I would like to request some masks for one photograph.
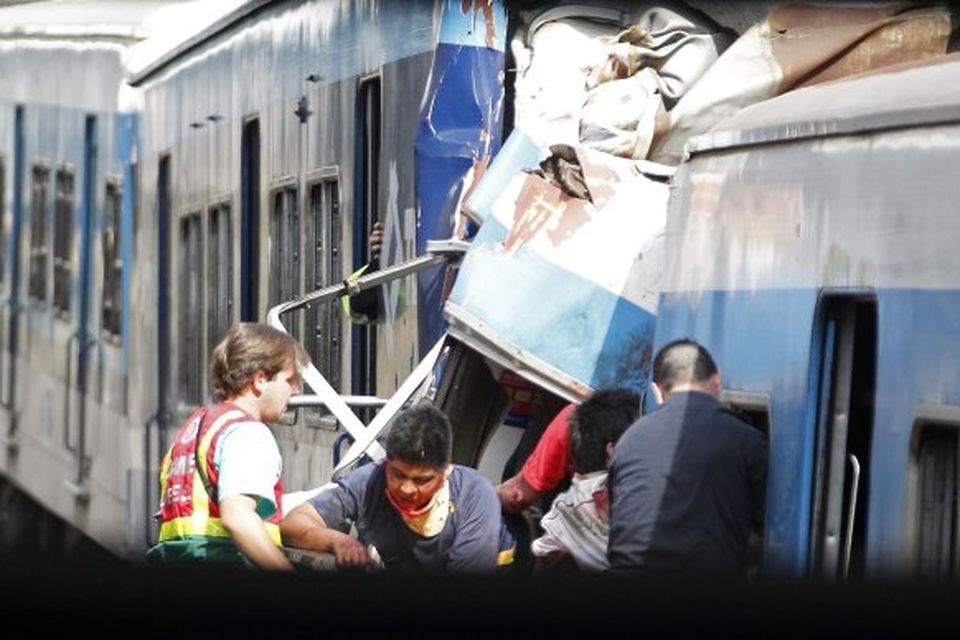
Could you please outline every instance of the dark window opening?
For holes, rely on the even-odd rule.
[[[929,423],[921,426],[915,461],[917,473],[917,508],[916,512],[917,570],[920,578],[940,580],[957,576],[958,560],[958,470],[957,463],[959,439],[956,425]]]
[[[359,84],[357,104],[358,126],[358,175],[360,179],[357,190],[357,202],[353,220],[354,270],[370,262],[370,271],[379,268],[379,264],[369,258],[368,239],[373,224],[379,220],[379,174],[381,150],[381,91],[382,85],[380,75],[365,79]],[[353,337],[353,356],[354,374],[352,385],[356,393],[367,395],[376,395],[376,327],[372,325],[355,326]]]
[[[208,326],[207,333],[208,351],[213,349],[226,334],[232,323],[234,301],[233,296],[233,269],[231,208],[229,204],[223,203],[210,208],[208,220],[208,264],[207,312]]]
[[[158,161],[157,186],[157,290],[158,340],[157,369],[158,414],[162,432],[169,424],[172,413],[172,396],[174,389],[171,384],[171,317],[172,313],[170,299],[170,248],[174,231],[171,227],[170,202],[170,155],[162,155]]]
[[[41,165],[34,165],[33,172],[30,235],[30,263],[28,296],[37,301],[46,302],[47,296],[48,245],[47,216],[49,185],[50,174],[49,169]]]
[[[108,336],[119,337],[121,333],[122,277],[123,268],[120,231],[122,204],[122,187],[116,183],[108,183],[106,187],[104,216],[102,234],[103,281],[102,296],[102,330]]]
[[[260,143],[259,120],[253,118],[243,126],[241,149],[241,218],[240,263],[241,267],[240,284],[240,321],[256,321],[258,317],[259,253],[260,203]]]
[[[202,403],[203,383],[205,376],[205,357],[202,341],[203,316],[201,278],[202,253],[201,222],[200,213],[196,212],[182,217],[180,221],[179,304],[179,396],[182,404],[196,406]]]

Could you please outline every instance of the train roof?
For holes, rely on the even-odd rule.
[[[908,63],[826,84],[795,90],[744,109],[719,123],[709,132],[691,139],[686,148],[689,155],[740,146],[777,143],[816,137],[854,134],[862,132],[960,121],[960,54],[952,54],[920,63]]]
[[[173,16],[164,29],[159,30],[157,35],[139,44],[131,51],[127,64],[131,85],[136,86],[190,52],[202,46],[211,39],[224,32],[244,18],[271,4],[272,0],[197,0],[197,7],[188,14]]]
[[[152,17],[158,12],[171,5],[186,4],[181,0],[141,0],[134,2],[119,0],[49,0],[10,5],[0,5],[0,40],[36,39],[41,40],[104,40],[128,44],[142,40],[150,36],[155,27]]]

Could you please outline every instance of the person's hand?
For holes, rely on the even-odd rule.
[[[374,260],[378,258],[381,252],[383,240],[383,226],[382,222],[378,221],[374,223],[368,239],[370,260]]]
[[[334,542],[332,550],[338,567],[343,568],[363,568],[369,566],[372,562],[365,546],[359,541],[351,537],[345,537]]]

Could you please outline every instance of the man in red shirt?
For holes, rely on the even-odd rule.
[[[541,436],[534,450],[527,459],[519,473],[497,486],[497,492],[504,510],[509,513],[518,513],[535,504],[547,493],[555,489],[572,474],[572,456],[570,448],[570,439],[569,418],[577,405],[571,402],[560,411],[548,425]]]

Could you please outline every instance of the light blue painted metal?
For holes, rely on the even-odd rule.
[[[581,157],[597,163],[606,177],[613,176],[610,199],[601,199],[599,187],[591,191],[594,202],[571,197],[537,176],[518,173],[501,192],[463,261],[456,282],[445,309],[453,334],[488,356],[552,391],[572,399],[585,397],[594,388],[621,385],[644,389],[649,374],[650,354],[661,271],[661,244],[668,186],[638,174],[632,163],[598,153]]]

